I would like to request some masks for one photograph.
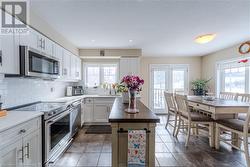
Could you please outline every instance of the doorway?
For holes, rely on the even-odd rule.
[[[188,92],[188,65],[180,65],[174,64],[176,65],[169,64],[163,65],[161,64],[157,65],[153,64],[155,65],[150,65],[150,99],[149,97],[150,103],[150,107],[155,113],[160,114],[164,114],[166,113],[165,106],[164,91],[171,92],[173,92],[181,94],[187,94]]]

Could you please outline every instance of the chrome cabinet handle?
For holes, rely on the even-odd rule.
[[[24,158],[23,147],[19,150],[19,154],[21,151],[21,155],[22,157],[18,159],[21,160],[23,164],[24,162]]]
[[[43,41],[43,48],[45,51],[45,38]]]
[[[25,153],[26,158],[28,158],[29,160],[30,156],[30,147],[28,142],[26,146],[25,145],[26,151],[26,155]]]
[[[2,66],[2,50],[0,50],[0,66]]]
[[[39,39],[38,47],[43,48],[42,45],[42,38]]]
[[[19,132],[19,134],[25,133],[27,131],[25,129],[21,129]]]

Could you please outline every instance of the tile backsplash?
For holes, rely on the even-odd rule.
[[[57,81],[47,81],[39,79],[9,78],[4,78],[1,74],[0,79],[0,90],[1,100],[3,104],[2,107],[5,108],[13,107],[19,105],[30,103],[38,101],[43,101],[50,100],[56,98],[65,96],[65,94],[66,86],[71,85],[72,85],[72,83],[68,83]]]

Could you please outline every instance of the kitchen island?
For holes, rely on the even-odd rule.
[[[146,130],[146,150],[145,154],[146,166],[153,167],[155,166],[155,131],[156,123],[160,121],[158,117],[148,108],[140,101],[137,101],[137,109],[139,109],[139,113],[135,114],[130,114],[125,112],[125,109],[128,108],[128,104],[123,103],[121,98],[116,98],[111,111],[109,118],[109,122],[111,123],[112,131],[112,166],[117,167],[128,166],[128,130]]]

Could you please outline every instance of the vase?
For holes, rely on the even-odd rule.
[[[126,111],[129,113],[136,113],[140,111],[136,108],[136,97],[137,91],[133,90],[129,90],[128,94],[129,92],[129,101],[128,99],[129,103],[128,108]]]

